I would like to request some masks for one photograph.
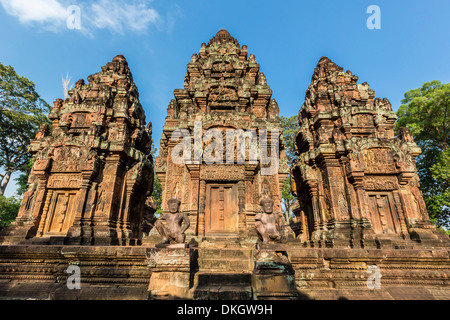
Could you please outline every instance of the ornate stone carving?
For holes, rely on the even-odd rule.
[[[185,212],[179,212],[181,201],[175,198],[168,201],[168,205],[169,213],[165,214],[155,222],[155,227],[163,239],[161,244],[168,244],[172,242],[181,244],[185,242],[186,235],[185,234],[186,230],[190,227],[190,221],[188,217]],[[166,226],[161,222],[163,219],[166,223]]]
[[[166,120],[161,138],[159,155],[156,161],[156,173],[163,185],[163,212],[167,213],[166,200],[174,196],[183,198],[183,208],[189,208],[189,214],[196,229],[192,228],[186,233],[193,236],[248,236],[255,238],[254,219],[260,195],[260,185],[265,181],[263,192],[270,194],[275,203],[275,210],[281,210],[281,198],[282,182],[287,176],[289,169],[280,137],[282,130],[279,119],[279,106],[275,100],[271,99],[272,91],[268,85],[266,76],[262,73],[254,55],[248,55],[247,46],[242,46],[225,30],[221,30],[208,43],[202,45],[198,54],[193,55],[187,66],[184,89],[174,90],[174,99],[169,103]],[[269,164],[250,157],[250,146],[257,146],[256,153],[259,157],[262,153],[259,138],[264,129],[270,133],[272,129],[278,129],[278,143],[277,166],[273,173],[264,176],[263,172],[268,171]],[[185,130],[191,143],[190,153],[185,160],[185,164],[175,164],[171,157],[177,143],[171,140],[176,129]],[[226,134],[227,130],[239,130],[249,135],[244,143],[238,146],[237,140],[229,142]],[[268,133],[268,141],[261,145],[270,147],[271,137]],[[245,151],[242,158],[240,147],[245,143]],[[205,134],[214,132],[214,139]],[[234,153],[229,156],[227,146]],[[256,135],[256,141],[252,135],[252,129]],[[193,165],[195,169],[196,174],[192,174]]]
[[[398,182],[398,178],[395,176],[367,176],[367,174],[364,178],[364,189],[367,190],[395,190],[399,188]]]
[[[418,225],[428,226],[430,224],[423,199],[416,185],[415,157],[421,152],[408,129],[399,129],[399,136],[395,139],[394,128],[396,117],[388,100],[375,98],[375,94],[366,83],[357,84],[358,77],[336,65],[328,58],[322,56],[313,74],[312,81],[306,93],[305,101],[299,113],[300,130],[297,134],[296,143],[298,156],[292,169],[294,183],[293,192],[298,198],[300,206],[309,217],[306,233],[310,242],[317,241],[336,246],[362,246],[366,247],[392,244],[396,241],[400,242],[411,237],[417,238],[418,230],[407,230],[407,223],[416,219],[422,221]],[[442,236],[430,235],[432,245],[443,245]],[[383,243],[387,236],[391,240],[387,244]]]
[[[273,207],[274,201],[268,197],[263,197],[260,202],[263,212],[255,216],[255,227],[258,235],[263,244],[274,243],[283,243],[287,241],[287,237],[285,234],[285,227],[284,222],[281,216],[277,213],[273,213]]]
[[[137,89],[124,56],[117,56],[98,73],[88,77],[89,83],[79,80],[73,90],[69,91],[70,99],[65,101],[57,99],[49,115],[53,129],[51,135],[48,127],[42,126],[31,143],[30,150],[35,155],[33,168],[30,175],[31,185],[24,198],[21,210],[15,224],[7,232],[14,237],[21,232],[39,238],[31,241],[45,243],[52,236],[62,237],[66,243],[77,244],[136,244],[141,232],[140,227],[143,216],[143,206],[138,204],[145,201],[147,194],[151,194],[153,181],[153,163],[150,155],[151,141],[151,123],[146,130],[144,112],[139,102]],[[25,237],[16,237],[14,241],[25,241]]]
[[[217,180],[226,181],[234,181],[241,180],[245,174],[245,170],[244,165],[227,165],[203,165],[200,170],[200,179],[204,180],[213,181]]]
[[[77,189],[81,188],[81,183],[82,178],[80,174],[54,174],[48,177],[47,188],[56,189]]]

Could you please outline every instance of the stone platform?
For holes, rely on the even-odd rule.
[[[268,265],[266,260],[262,273],[257,257],[259,252],[255,249],[243,248],[220,249],[196,248],[176,248],[89,246],[0,246],[0,299],[24,299],[57,300],[79,299],[88,300],[200,299],[242,300],[253,299],[302,299],[327,300],[350,299],[366,300],[373,299],[450,299],[450,258],[448,249],[348,249],[326,248],[289,248],[285,251],[287,262],[284,269],[280,269],[280,265]],[[268,272],[278,272],[277,288],[288,288],[284,293],[273,290],[273,296],[263,294],[272,284],[263,277]],[[78,266],[80,271],[80,289],[68,289],[68,277],[74,277],[73,273],[67,273],[68,266]],[[368,284],[374,275],[369,266],[378,267],[380,277],[379,288],[369,289]],[[276,277],[268,276],[271,281]],[[288,286],[295,283],[294,288]]]

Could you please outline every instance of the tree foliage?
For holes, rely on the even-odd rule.
[[[423,153],[417,158],[417,166],[418,172],[421,182],[421,187],[431,220],[439,226],[450,227],[450,156],[448,145],[450,138],[450,84],[443,84],[439,81],[432,81],[426,83],[420,88],[409,91],[405,93],[405,97],[397,113],[399,119],[396,124],[396,129],[402,126],[408,127],[411,131],[417,144],[421,147]]]
[[[294,161],[296,157],[295,152],[295,135],[299,129],[298,116],[294,116],[288,117],[281,116],[280,119],[283,130],[283,136],[285,147],[285,152],[290,164]]]
[[[284,208],[283,212],[287,221],[291,220],[291,214],[292,208],[296,199],[292,194],[291,191],[290,179],[289,177],[283,182],[282,195],[282,196]]]
[[[285,117],[283,115],[280,119],[283,130],[283,137],[285,148],[285,153],[291,166],[296,157],[295,150],[295,135],[299,129],[298,116]],[[283,207],[284,214],[288,221],[291,217],[291,213],[292,207],[295,201],[295,197],[292,195],[291,190],[290,177],[289,175],[283,183],[282,195]]]
[[[19,196],[23,196],[23,195],[28,189],[29,184],[28,183],[29,174],[30,174],[33,164],[33,160],[34,159],[30,158],[27,164],[23,167],[21,172],[23,172],[16,178],[15,179],[17,188],[16,193]]]
[[[154,202],[156,206],[156,210],[155,214],[158,218],[162,213],[162,187],[160,182],[155,172],[154,178],[154,182],[152,196]],[[157,155],[157,150],[152,143],[152,149],[151,149],[153,160],[155,160]]]
[[[160,182],[157,176],[155,174],[154,179],[154,187],[152,195],[154,202],[156,206],[156,210],[155,215],[159,216],[160,215],[162,214],[162,187]]]
[[[45,101],[41,99],[35,88],[35,84],[26,78],[18,75],[15,71],[13,67],[4,65],[0,63],[0,166],[2,174],[0,174],[0,195],[3,195],[12,174],[17,171],[26,172],[31,156],[28,152],[28,146],[35,135],[41,124],[49,121],[46,115],[50,111],[50,107]]]
[[[3,196],[0,196],[0,230],[7,227],[11,225],[12,221],[13,222],[17,215],[20,207],[21,202],[19,198],[13,197],[7,198]]]

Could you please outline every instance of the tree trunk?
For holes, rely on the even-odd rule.
[[[283,215],[284,218],[286,223],[289,224],[289,220],[290,214],[291,206],[289,202],[289,200],[287,200],[283,199],[285,210],[284,214]]]
[[[8,171],[7,173],[6,171],[4,178],[3,176],[0,188],[0,196],[3,196],[6,190],[8,184],[10,180],[12,173],[13,172]]]
[[[289,224],[290,222],[291,209],[291,205],[289,204],[286,208],[286,223]]]

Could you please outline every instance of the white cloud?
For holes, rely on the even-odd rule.
[[[118,0],[98,0],[92,1],[70,0],[0,0],[0,3],[8,14],[18,18],[21,23],[26,24],[38,24],[48,30],[56,32],[63,30],[67,30],[66,22],[70,13],[67,9],[72,5],[80,6],[81,12],[81,32],[92,36],[95,31],[99,29],[109,30],[123,35],[124,31],[143,32],[153,25],[159,27],[163,20],[157,11],[147,4],[151,1],[137,0],[127,2]]]
[[[95,28],[104,29],[110,29],[115,31],[121,33],[126,29],[133,31],[143,31],[147,29],[150,24],[155,24],[160,21],[160,17],[157,11],[151,8],[148,8],[145,2],[139,1],[132,4],[127,4],[122,1],[112,0],[101,0],[97,3],[93,3],[88,10],[87,16],[90,18],[92,23]]]
[[[26,0],[0,0],[0,3],[8,14],[17,17],[21,23],[37,23],[54,25],[64,23],[66,16],[66,9],[56,0],[32,0],[34,1]]]

